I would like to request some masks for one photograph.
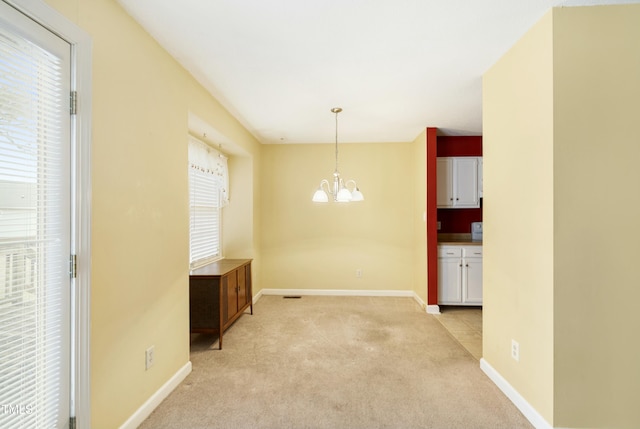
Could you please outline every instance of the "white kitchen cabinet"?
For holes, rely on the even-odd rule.
[[[468,246],[463,248],[462,287],[462,303],[470,305],[482,305],[483,298],[482,297],[483,288],[482,279],[483,274],[482,257],[482,246]]]
[[[482,305],[482,246],[442,245],[438,247],[438,305]]]
[[[483,198],[483,158],[479,156],[478,161],[478,194],[479,198]]]
[[[479,202],[478,169],[478,157],[439,157],[437,160],[437,208],[476,208],[480,206]]]
[[[461,302],[462,298],[462,291],[461,287],[449,287],[449,285],[460,285],[462,281],[461,259],[462,257],[461,248],[458,246],[440,246],[438,250],[438,299],[439,303],[446,302]]]

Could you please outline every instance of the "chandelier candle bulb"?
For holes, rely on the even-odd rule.
[[[331,108],[331,112],[335,114],[335,169],[333,174],[332,187],[329,180],[325,179],[322,180],[319,187],[314,194],[312,200],[313,202],[322,203],[329,202],[329,195],[332,195],[334,202],[355,202],[364,200],[363,196],[354,180],[343,181],[338,170],[338,115],[343,109],[339,107]]]

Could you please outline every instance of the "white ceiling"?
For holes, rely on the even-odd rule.
[[[639,0],[201,0],[119,0],[125,9],[262,143],[331,143],[335,137],[334,115],[329,110],[337,105],[344,109],[339,118],[339,142],[410,142],[426,127],[438,127],[442,133],[454,135],[477,135],[482,133],[481,76],[534,24],[553,6],[635,3]]]

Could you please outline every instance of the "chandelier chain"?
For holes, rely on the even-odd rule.
[[[340,108],[333,108],[332,110],[335,114],[335,172],[338,172],[338,120],[338,113],[340,113],[342,109]]]

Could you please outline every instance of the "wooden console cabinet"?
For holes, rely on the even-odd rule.
[[[189,283],[190,289],[190,333],[219,333],[219,349],[222,349],[223,334],[245,311],[249,307],[253,315],[252,296],[251,267],[251,259],[223,259],[191,271]]]

